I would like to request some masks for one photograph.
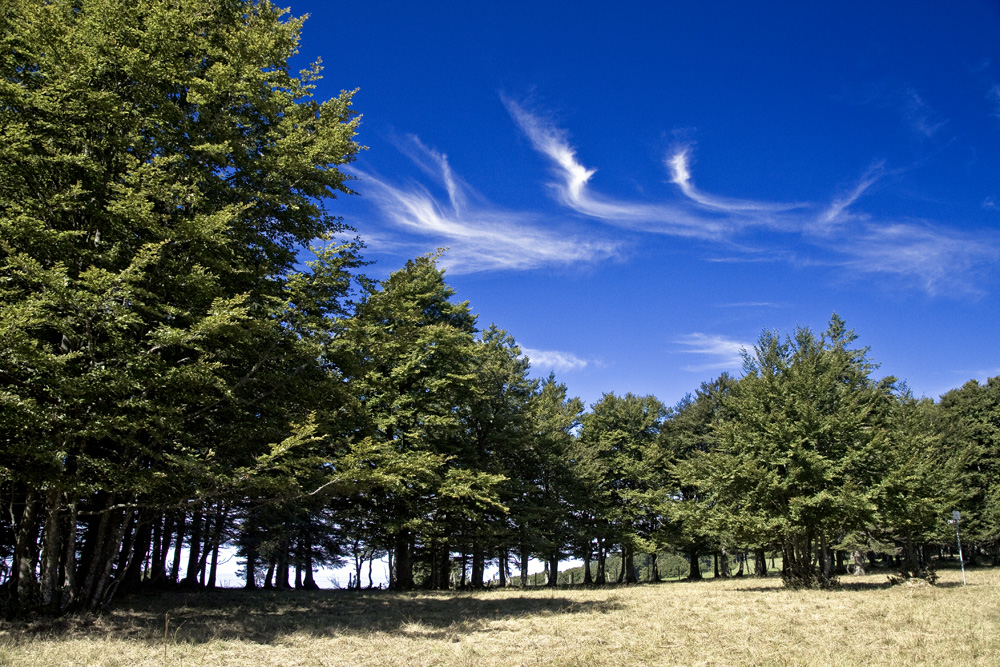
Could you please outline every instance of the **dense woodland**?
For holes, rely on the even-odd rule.
[[[0,520],[0,607],[6,615],[102,608],[115,596],[145,587],[214,587],[220,549],[234,547],[242,560],[247,587],[313,587],[318,566],[353,563],[358,586],[372,558],[389,558],[392,588],[482,586],[488,564],[500,564],[498,585],[525,585],[529,558],[542,559],[555,586],[560,562],[573,557],[586,563],[578,584],[660,578],[659,553],[681,554],[696,579],[707,556],[723,573],[766,574],[774,562],[788,585],[829,587],[838,575],[880,563],[909,576],[931,576],[935,558],[955,542],[950,512],[959,509],[966,556],[995,564],[1000,555],[1000,377],[955,388],[937,402],[914,398],[896,378],[881,378],[868,352],[836,314],[825,331],[765,332],[746,354],[742,378],[720,375],[670,407],[652,396],[606,394],[588,408],[553,376],[538,381],[510,332],[478,322],[470,304],[456,300],[434,255],[415,258],[381,282],[365,278],[364,244],[335,213],[336,197],[352,195],[345,166],[362,150],[350,91],[325,102],[312,98],[320,67],[289,71],[303,23],[261,0],[8,0],[0,10]]]

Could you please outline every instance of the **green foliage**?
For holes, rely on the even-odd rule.
[[[0,480],[30,499],[45,492],[52,517],[81,504],[102,516],[117,505],[166,504],[214,493],[230,486],[228,472],[266,451],[267,442],[283,442],[304,412],[286,403],[296,392],[284,382],[294,364],[308,363],[300,334],[317,325],[307,306],[342,299],[344,270],[356,264],[353,247],[342,246],[339,260],[309,288],[291,274],[297,250],[310,239],[341,231],[341,223],[324,212],[322,199],[349,189],[339,167],[358,152],[349,92],[324,103],[311,99],[318,67],[293,75],[286,64],[297,48],[301,23],[269,3],[231,0],[55,0],[10,0],[0,14],[0,308],[3,458]],[[19,552],[23,593],[33,586],[32,552]],[[54,531],[43,548],[55,566],[62,536]],[[91,579],[86,604],[99,605],[103,589]],[[291,294],[301,314],[289,320],[281,312]],[[260,419],[253,438],[237,426]]]
[[[942,455],[955,464],[956,483],[950,486],[953,490],[950,509],[959,509],[962,514],[962,528],[970,541],[981,541],[991,546],[996,554],[1000,545],[1000,377],[991,377],[984,385],[973,379],[961,387],[943,395],[939,406]]]
[[[758,545],[777,539],[783,547],[786,581],[796,586],[831,585],[832,571],[829,548],[843,534],[863,529],[873,522],[877,506],[874,488],[880,482],[873,464],[879,461],[888,445],[894,379],[875,381],[868,377],[875,367],[866,359],[867,350],[850,348],[855,337],[835,314],[822,338],[803,328],[783,342],[773,333],[763,333],[752,354],[745,355],[746,375],[723,400],[728,414],[718,425],[719,446],[709,455],[703,488],[712,492],[727,529],[739,540]],[[821,563],[813,557],[818,550]]]

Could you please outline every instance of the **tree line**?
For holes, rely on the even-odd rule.
[[[656,555],[666,549],[686,554],[696,579],[705,553],[764,574],[767,554],[780,551],[782,575],[790,585],[830,586],[838,573],[885,553],[909,576],[926,576],[933,555],[954,533],[944,519],[960,508],[965,537],[975,553],[997,559],[999,379],[970,383],[935,402],[915,399],[895,378],[874,378],[876,366],[836,314],[821,335],[804,328],[785,337],[766,331],[747,355],[742,378],[721,375],[672,407],[651,396],[607,394],[588,408],[552,375],[538,381],[511,334],[494,324],[481,329],[468,303],[456,301],[434,254],[414,259],[381,282],[364,277],[364,243],[326,207],[353,191],[344,169],[362,149],[350,91],[323,102],[312,97],[320,66],[290,71],[303,23],[263,0],[11,0],[0,13],[0,447],[0,606],[7,615],[102,608],[118,594],[151,586],[215,587],[220,549],[237,548],[247,587],[314,587],[319,566],[352,562],[359,587],[365,565],[387,556],[393,588],[483,586],[488,564],[499,564],[499,584],[526,583],[529,558],[545,560],[553,584],[566,557],[584,560],[584,582],[607,583],[610,556],[623,582],[636,579],[636,558],[657,579]]]

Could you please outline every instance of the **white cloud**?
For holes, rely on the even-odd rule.
[[[681,206],[666,204],[653,204],[616,199],[590,193],[588,183],[597,170],[584,167],[578,160],[574,149],[570,146],[565,132],[526,110],[516,102],[507,98],[502,99],[512,117],[531,142],[534,148],[552,161],[558,181],[552,184],[560,202],[578,213],[620,226],[644,231],[717,240],[730,232],[731,222],[722,217],[710,217],[690,211]]]
[[[850,217],[844,212],[854,203],[880,178],[884,164],[879,162],[868,169],[855,186],[848,192],[836,197],[826,209],[817,217],[815,231],[828,233],[833,226],[847,221]]]
[[[982,291],[973,279],[977,269],[996,263],[1000,257],[1000,246],[995,238],[968,235],[926,224],[908,223],[891,223],[879,225],[871,224],[839,248],[848,258],[842,264],[852,271],[864,274],[876,273],[893,274],[920,285],[925,291],[931,294],[957,290],[976,293]]]
[[[709,335],[696,332],[682,336],[674,342],[687,347],[683,353],[701,355],[710,360],[705,363],[696,365],[685,366],[684,370],[695,372],[716,369],[736,369],[742,366],[742,355],[744,350],[752,350],[754,345],[717,335]]]
[[[522,348],[523,355],[529,359],[533,367],[537,370],[552,370],[562,372],[584,369],[591,363],[568,352],[539,350],[528,348]]]
[[[545,222],[541,216],[529,212],[501,209],[484,202],[481,197],[452,172],[446,155],[427,148],[415,137],[411,137],[412,158],[424,171],[438,180],[448,196],[443,203],[423,185],[398,186],[372,174],[353,170],[362,179],[357,189],[372,188],[367,193],[379,209],[397,228],[428,239],[435,246],[448,246],[449,250],[442,261],[454,274],[503,269],[532,269],[547,265],[594,261],[615,256],[621,247],[621,242],[575,233],[567,227],[559,229]]]
[[[664,161],[679,192],[670,200],[650,203],[594,193],[591,185],[597,170],[583,165],[566,132],[513,100],[502,98],[508,112],[535,149],[550,161],[555,179],[550,184],[559,202],[571,211],[606,224],[637,231],[700,239],[715,248],[710,262],[786,262],[797,266],[832,266],[848,277],[878,274],[900,278],[934,295],[949,289],[976,292],[975,276],[1000,257],[1000,239],[979,234],[977,238],[927,221],[880,220],[857,205],[887,172],[883,161],[874,164],[861,174],[856,183],[833,197],[827,205],[764,202],[719,196],[703,192],[694,185],[691,144],[674,151]],[[416,137],[411,137],[400,147],[433,182],[433,188],[417,182],[399,186],[373,174],[355,171],[362,179],[358,184],[389,224],[373,231],[383,239],[378,245],[412,256],[443,245],[450,248],[443,261],[453,273],[499,270],[521,270],[598,261],[621,256],[624,241],[610,233],[596,236],[592,225],[584,231],[575,215],[559,222],[541,212],[501,208],[487,201],[451,169],[447,156],[426,146]],[[917,94],[909,90],[914,119],[930,113]],[[985,200],[983,207],[996,207],[992,199]],[[999,86],[992,91],[1000,102]]]
[[[677,185],[686,197],[706,208],[733,213],[776,211],[785,211],[809,206],[804,203],[773,203],[714,196],[701,192],[694,186],[689,168],[690,148],[684,147],[673,154],[666,162],[671,174],[671,182]]]

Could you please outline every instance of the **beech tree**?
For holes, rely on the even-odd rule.
[[[422,555],[437,586],[446,575],[453,523],[477,516],[483,510],[497,505],[495,488],[503,476],[481,470],[481,461],[471,460],[464,427],[475,390],[475,318],[466,302],[452,302],[453,291],[444,280],[443,271],[436,266],[437,254],[408,261],[405,267],[368,290],[345,332],[342,344],[354,355],[351,380],[362,420],[356,436],[357,445],[366,452],[372,468],[396,471],[383,477],[385,484],[381,487],[384,529],[392,536],[393,588],[413,588],[415,561]]]
[[[688,579],[697,580],[702,578],[699,555],[719,548],[719,532],[713,528],[713,508],[709,494],[704,493],[698,486],[700,466],[705,456],[713,451],[717,443],[716,426],[724,417],[723,400],[736,381],[725,373],[712,382],[703,382],[694,396],[688,395],[675,406],[663,426],[659,446],[662,492],[660,497],[662,524],[656,534],[657,542],[661,547],[672,547],[687,555],[689,566]]]
[[[324,103],[311,99],[318,65],[294,76],[287,68],[303,25],[266,1],[240,0],[10,0],[0,14],[0,316],[0,357],[3,496],[14,521],[14,573],[4,588],[11,609],[103,605],[135,558],[131,531],[139,507],[196,504],[220,482],[207,473],[225,450],[228,470],[265,452],[244,450],[233,439],[223,446],[221,412],[255,414],[253,404],[270,389],[251,384],[274,350],[298,344],[275,329],[296,251],[311,238],[341,231],[341,222],[324,211],[323,200],[347,189],[347,176],[337,169],[358,152],[350,92]]]
[[[856,337],[835,314],[821,337],[802,327],[783,341],[774,333],[763,332],[752,353],[745,353],[745,375],[723,401],[727,416],[718,426],[719,445],[708,455],[709,469],[701,487],[713,495],[717,511],[722,513],[723,526],[739,540],[753,545],[779,541],[783,556],[783,578],[788,585],[829,587],[834,581],[833,548],[844,535],[872,524],[877,506],[876,491],[878,469],[871,466],[889,445],[890,409],[894,401],[894,378],[871,379],[875,366],[867,359],[867,348],[851,348]]]
[[[657,524],[655,495],[661,486],[653,465],[657,459],[657,442],[667,410],[655,396],[638,396],[630,394],[620,397],[608,392],[582,417],[582,427],[578,443],[578,458],[582,477],[590,486],[598,523],[605,530],[610,541],[600,546],[604,552],[611,543],[621,546],[623,559],[621,577],[627,584],[635,582],[634,553],[654,551],[650,540]]]

